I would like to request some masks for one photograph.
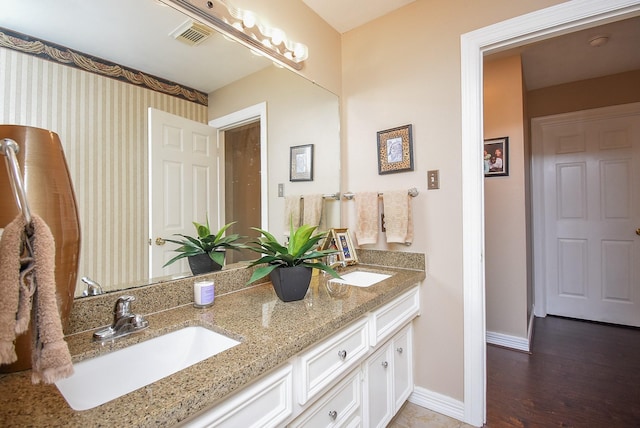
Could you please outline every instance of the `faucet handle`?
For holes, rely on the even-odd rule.
[[[124,316],[130,315],[131,312],[130,307],[131,302],[135,301],[135,297],[131,295],[126,295],[118,298],[115,304],[114,309],[114,315],[118,318]]]

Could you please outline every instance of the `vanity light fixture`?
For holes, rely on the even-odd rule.
[[[261,22],[255,13],[234,7],[225,0],[159,0],[164,3],[211,27],[225,36],[240,43],[254,51],[269,58],[277,64],[296,70],[301,70],[304,62],[308,57],[308,49],[306,45],[289,40],[281,29],[270,27]]]

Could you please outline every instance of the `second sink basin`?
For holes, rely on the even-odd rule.
[[[201,326],[191,326],[103,355],[74,364],[74,373],[71,377],[57,381],[56,385],[72,409],[77,410],[86,410],[105,403],[170,375],[239,344],[240,342]]]
[[[393,275],[366,271],[356,270],[351,272],[341,275],[342,279],[331,279],[330,281],[334,283],[345,284],[361,287],[368,287],[377,283],[392,276]]]

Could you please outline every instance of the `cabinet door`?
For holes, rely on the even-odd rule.
[[[388,421],[390,421],[394,413],[393,409],[392,388],[393,376],[392,363],[391,359],[393,358],[391,343],[390,341],[370,357],[365,363],[365,383],[364,388],[365,398],[365,426],[373,428],[385,427]]]
[[[413,374],[413,357],[412,334],[412,326],[410,325],[394,337],[392,350],[393,356],[393,371],[394,401],[395,405],[394,412],[397,412],[407,399],[414,389]]]
[[[198,428],[235,428],[239,427],[254,428],[278,427],[282,426],[282,422],[292,415],[293,411],[292,382],[292,365],[286,365],[246,388],[241,390],[238,394],[209,409],[204,411],[180,425],[181,427]]]
[[[335,386],[294,421],[288,428],[323,428],[327,427],[338,428],[356,426],[361,426],[361,404],[362,400],[361,383],[361,373],[360,369],[356,369],[342,381]]]

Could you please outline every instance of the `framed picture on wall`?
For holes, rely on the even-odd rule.
[[[414,167],[413,154],[412,129],[412,124],[377,132],[378,170],[379,175],[407,171],[413,171]]]
[[[483,155],[484,169],[484,173],[485,177],[502,176],[509,176],[508,144],[509,137],[502,137],[500,138],[488,139],[484,140],[484,151]]]
[[[313,181],[313,144],[294,146],[290,148],[290,181]]]

